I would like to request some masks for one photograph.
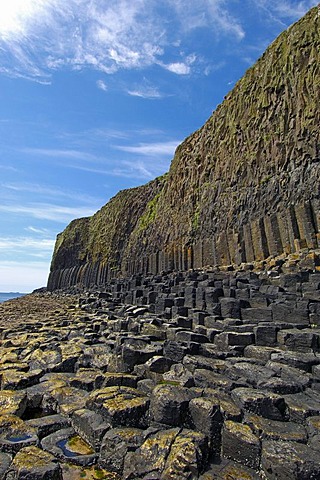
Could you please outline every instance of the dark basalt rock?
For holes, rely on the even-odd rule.
[[[290,442],[285,442],[265,441],[262,445],[262,452],[261,465],[267,479],[288,480],[286,479],[301,480],[317,480],[320,476],[320,465],[318,452],[307,446],[300,443]]]
[[[6,476],[6,480],[23,480],[27,479],[38,480],[63,480],[61,466],[57,462],[54,456],[46,452],[35,446],[30,446],[24,448],[18,452],[14,459]]]

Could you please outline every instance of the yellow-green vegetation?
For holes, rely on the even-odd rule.
[[[151,225],[149,224],[153,223],[156,217],[158,205],[158,201],[160,196],[159,192],[153,199],[149,201],[146,207],[144,214],[139,219],[137,228],[139,233],[141,233],[146,230]]]
[[[178,386],[181,384],[177,381],[169,380],[162,380],[157,384],[160,385],[167,385]]]
[[[229,421],[225,421],[224,426],[225,429],[239,437],[243,438],[246,442],[250,443],[255,444],[258,442],[258,438],[253,433],[251,429],[248,425],[246,425],[236,422],[231,421],[227,420]]]
[[[29,470],[44,467],[49,463],[56,459],[49,453],[42,450],[35,446],[30,446],[22,449],[18,452],[13,461],[13,467],[20,469]]]
[[[95,467],[81,467],[71,464],[62,464],[63,478],[65,480],[121,480],[120,476],[113,472],[108,471],[104,469]]]
[[[90,455],[94,453],[93,449],[80,437],[80,436],[76,435],[72,437],[71,437],[66,444],[66,447],[71,451],[80,455]]]

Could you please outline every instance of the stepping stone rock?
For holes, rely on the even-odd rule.
[[[179,363],[172,365],[169,371],[164,373],[163,376],[163,381],[168,383],[172,382],[178,384],[183,387],[193,387],[195,383],[194,378],[192,374],[183,364]]]
[[[68,428],[70,425],[70,420],[68,417],[58,414],[53,415],[45,416],[38,418],[31,419],[25,421],[26,425],[27,425],[35,429],[38,437],[40,440],[45,437],[53,433],[58,430]]]
[[[76,388],[84,390],[90,392],[93,390],[101,387],[103,382],[104,378],[103,374],[99,371],[94,369],[84,368],[80,368],[74,376],[70,381],[70,386]]]
[[[209,446],[215,453],[219,454],[221,443],[221,430],[223,422],[223,417],[221,413],[219,403],[210,398],[200,397],[191,400],[189,404],[189,408],[192,424],[192,428],[204,434],[209,440]]]
[[[101,443],[99,461],[99,465],[108,470],[122,475],[123,471],[125,457],[129,451],[135,451],[144,442],[143,430],[132,428],[115,428],[106,433]]]
[[[0,393],[0,412],[3,416],[3,414],[10,414],[19,416],[22,416],[26,408],[27,404],[27,396],[24,391],[2,390]]]
[[[38,445],[38,438],[36,434],[36,429],[35,429],[28,425],[22,420],[18,417],[14,415],[0,415],[0,451],[10,453],[14,453],[18,452],[21,448],[32,445]]]
[[[142,393],[139,390],[127,387],[105,387],[105,388],[92,392],[86,402],[87,408],[91,409],[102,415],[102,417],[114,427],[121,426],[130,426],[139,428],[145,426],[146,420],[146,416],[149,406],[149,399]]]
[[[211,465],[209,470],[199,477],[199,480],[261,480],[261,478],[255,470],[251,469],[231,460],[225,459],[223,458],[218,460]]]
[[[8,454],[6,453],[0,452],[0,478],[3,479],[5,478],[5,474],[7,471],[12,461],[12,457]]]
[[[251,468],[256,469],[259,467],[260,461],[261,444],[259,438],[254,434],[249,426],[243,424],[230,421],[225,421],[222,431],[222,455]]]
[[[62,473],[60,465],[52,455],[35,446],[30,446],[24,448],[18,452],[14,459],[6,476],[6,480],[23,480],[27,479],[38,480],[62,480]]]
[[[320,415],[320,394],[308,388],[305,392],[303,392],[291,395],[287,395],[284,397],[287,405],[290,420],[295,422],[304,424],[307,417]]]
[[[262,445],[261,467],[265,477],[269,480],[316,480],[320,478],[320,462],[319,453],[315,451],[307,446],[300,443],[290,442],[265,441]]]
[[[62,386],[54,389],[49,392],[44,394],[42,404],[44,411],[51,413],[60,413],[64,414],[69,415],[76,410],[84,407],[88,394],[85,390],[81,390],[73,387],[66,386]]]
[[[261,416],[275,420],[283,420],[286,409],[284,398],[276,394],[265,392],[257,389],[247,388],[240,388],[242,387],[234,389],[231,393],[231,397],[242,410],[246,412],[251,412]]]
[[[4,390],[15,390],[24,389],[38,383],[40,379],[43,374],[43,370],[34,370],[29,372],[25,372],[16,370],[9,370],[2,372],[1,377],[1,388]]]
[[[187,416],[189,401],[195,396],[188,388],[184,388],[180,386],[161,384],[154,388],[151,396],[150,411],[151,416],[156,423],[158,423],[173,426],[182,426]]]
[[[109,423],[105,421],[103,417],[99,414],[91,410],[85,409],[81,409],[73,412],[71,418],[71,422],[72,426],[77,433],[88,442],[91,447],[96,451],[99,451],[102,439],[105,434],[111,427]]]
[[[245,423],[249,425],[252,429],[254,433],[262,439],[267,440],[293,441],[295,442],[306,443],[308,435],[305,427],[296,423],[290,422],[284,422],[267,419],[260,416],[254,415],[247,415],[245,418]]]
[[[203,434],[185,429],[181,431],[178,428],[161,431],[149,437],[136,452],[129,453],[126,457],[125,462],[123,478],[125,480],[149,479],[188,480],[192,478],[197,478],[204,468],[207,462],[207,439]]]
[[[41,442],[41,447],[58,459],[64,462],[69,462],[78,465],[85,466],[94,464],[96,462],[97,456],[94,451],[80,436],[76,435],[74,430],[71,428],[60,430],[44,438]]]

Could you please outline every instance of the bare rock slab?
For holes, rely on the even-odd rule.
[[[132,452],[126,456],[123,479],[128,480],[134,480],[148,478],[152,479],[171,480],[187,480],[191,478],[198,478],[199,474],[203,471],[207,461],[207,439],[203,434],[186,429],[182,430],[176,428],[158,432],[147,439],[136,452]]]
[[[243,411],[255,413],[263,417],[275,420],[283,420],[286,412],[286,404],[283,397],[276,394],[270,393],[256,389],[250,388],[244,388],[240,387],[235,389],[231,393],[231,397],[235,402]]]
[[[62,480],[62,473],[60,465],[57,462],[54,456],[47,452],[46,452],[35,446],[30,446],[24,448],[18,452],[14,459],[6,476],[6,480],[25,480],[29,479],[36,480]]]
[[[103,418],[113,426],[130,426],[139,428],[141,426],[145,426],[147,413],[149,408],[150,401],[143,393],[136,389],[128,387],[105,387],[91,393],[86,403],[87,408],[93,410],[102,415]]]
[[[222,454],[226,457],[231,459],[251,468],[258,469],[260,462],[260,458],[261,446],[259,437],[255,435],[249,426],[235,422],[229,421],[225,421],[222,433]]]
[[[316,480],[320,478],[320,458],[318,452],[303,444],[292,442],[264,441],[262,447],[262,453],[261,466],[265,477],[269,480]]]

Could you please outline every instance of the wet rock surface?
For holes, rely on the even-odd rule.
[[[320,304],[316,299],[319,293],[320,273],[315,270],[282,274],[276,269],[270,273],[246,270],[232,271],[195,271],[113,280],[101,290],[94,288],[86,293],[68,292],[34,294],[0,305],[0,479],[40,478],[64,480],[82,478],[129,479],[320,479],[319,447],[320,443]],[[207,305],[202,291],[215,289],[215,315]],[[292,305],[285,315],[274,305]],[[241,302],[245,284],[246,302]]]

